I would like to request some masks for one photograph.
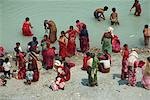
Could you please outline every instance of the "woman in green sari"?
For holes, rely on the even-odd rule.
[[[91,57],[87,62],[87,63],[89,67],[87,71],[88,75],[89,85],[93,87],[94,86],[98,86],[97,80],[97,76],[98,66],[99,61],[93,52],[91,55]]]
[[[102,38],[101,45],[102,43],[102,50],[104,53],[104,50],[107,50],[110,55],[112,52],[112,37],[111,32],[105,32]]]

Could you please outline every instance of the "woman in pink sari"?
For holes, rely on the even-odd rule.
[[[142,73],[143,74],[142,83],[144,86],[144,88],[150,90],[150,56],[149,58],[148,56],[147,61],[145,68],[143,68]]]
[[[33,36],[33,33],[31,32],[31,28],[33,28],[30,22],[28,21],[31,20],[27,17],[24,22],[22,28],[22,32],[24,36]]]
[[[116,53],[120,52],[121,48],[120,47],[120,41],[117,35],[114,35],[112,39],[112,50],[115,54]]]

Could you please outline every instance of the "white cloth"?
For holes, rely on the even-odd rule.
[[[6,62],[8,63],[4,62],[3,65],[5,71],[9,71],[11,67],[11,66],[10,62]]]
[[[138,55],[136,51],[132,51],[129,56],[128,61],[128,65],[130,66],[134,66],[135,61],[138,61]]]
[[[61,62],[59,60],[55,60],[54,65],[57,66],[61,66]]]
[[[110,60],[102,60],[99,62],[104,64],[104,68],[106,68],[106,69],[111,67]]]
[[[18,48],[21,53],[22,51],[22,49],[19,45],[19,48]]]
[[[94,58],[90,58],[87,62],[87,65],[92,67],[93,59]]]
[[[32,71],[27,71],[26,74],[26,79],[29,80],[33,80],[33,76],[34,72]]]

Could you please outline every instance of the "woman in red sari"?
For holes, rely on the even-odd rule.
[[[33,33],[31,32],[31,28],[33,28],[30,22],[28,21],[31,20],[27,17],[24,22],[22,28],[22,32],[24,36],[33,36]]]
[[[83,61],[83,65],[81,69],[84,70],[86,70],[87,71],[89,67],[87,63],[87,61],[92,57],[90,56],[91,54],[92,53],[88,52],[87,52],[85,57],[84,55]]]
[[[68,33],[68,38],[67,51],[67,55],[70,57],[75,55],[76,47],[76,36],[78,32],[74,29],[73,30],[73,26],[70,26],[70,29],[65,33]]]
[[[48,42],[50,45],[50,39],[49,41],[48,35],[44,35],[44,38],[41,42],[42,49],[42,53],[43,61],[42,62],[44,66],[46,63],[46,58],[45,57],[47,48],[46,45]]]
[[[19,56],[18,63],[19,63],[18,70],[19,70],[18,73],[18,79],[25,79],[26,77],[26,66],[25,53],[23,53],[19,51],[17,51],[17,52]]]
[[[50,48],[50,44],[48,42],[47,45],[47,49],[45,57],[46,59],[45,58],[46,64],[46,70],[51,69],[53,68],[55,55],[55,48],[54,47]]]
[[[64,61],[66,56],[67,47],[66,43],[67,45],[66,41],[65,32],[63,31],[62,30],[61,35],[59,39],[59,56],[61,57],[62,61]]]
[[[89,39],[88,32],[86,28],[86,26],[87,25],[83,24],[82,29],[79,35],[80,41],[80,47],[82,52],[85,52],[89,50]]]

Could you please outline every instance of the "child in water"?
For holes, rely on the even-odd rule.
[[[112,8],[112,12],[110,16],[111,24],[112,25],[116,24],[119,25],[118,17],[118,13],[116,13],[116,8]]]

